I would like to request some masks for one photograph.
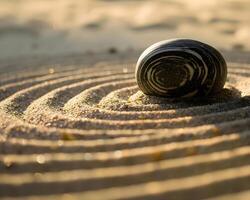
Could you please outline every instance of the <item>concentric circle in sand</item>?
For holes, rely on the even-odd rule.
[[[116,60],[112,56],[100,55],[84,55],[80,56],[52,59],[19,60],[12,63],[2,63],[0,69],[0,155],[0,196],[21,199],[51,198],[94,199],[181,199],[226,198],[230,193],[232,198],[249,196],[250,166],[250,149],[249,145],[250,137],[250,91],[249,87],[250,65],[236,62],[228,62],[229,74],[225,89],[217,95],[204,99],[197,99],[185,102],[147,96],[139,91],[134,78],[135,58],[127,55],[117,55]],[[229,52],[226,56],[232,59],[235,54]]]

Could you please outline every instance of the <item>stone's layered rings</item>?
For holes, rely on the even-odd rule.
[[[145,94],[173,98],[181,98],[199,96],[205,96],[220,91],[223,87],[226,81],[227,73],[227,65],[222,55],[214,48],[201,42],[189,39],[176,39],[170,40],[162,41],[151,46],[144,51],[138,60],[135,73],[137,82],[139,87]]]

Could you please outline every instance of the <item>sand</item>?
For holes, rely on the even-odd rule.
[[[137,87],[134,78],[134,69],[136,60],[140,51],[111,54],[94,54],[72,55],[65,57],[42,57],[29,59],[5,61],[1,63],[0,124],[1,135],[0,140],[0,198],[29,199],[173,199],[203,199],[208,198],[225,199],[249,199],[250,164],[250,149],[249,145],[250,137],[250,95],[249,85],[250,67],[248,53],[239,53],[232,51],[223,51],[228,63],[229,71],[227,83],[224,90],[220,94],[204,99],[198,99],[188,102],[172,101],[161,98],[147,96],[141,93]]]
[[[198,39],[211,44],[216,47],[230,49],[250,50],[250,11],[250,2],[247,0],[230,0],[226,1],[210,0],[190,0],[186,1],[180,0],[92,0],[77,1],[69,0],[17,0],[13,1],[5,0],[0,0],[0,59],[8,57],[45,55],[72,54],[86,52],[98,52],[107,51],[111,48],[115,48],[120,51],[130,49],[144,48],[155,42],[170,38],[181,37]]]
[[[226,1],[206,0],[202,1],[196,0],[185,1],[177,0],[118,0],[89,0],[81,1],[59,0],[17,0],[13,1],[1,0],[0,5],[0,199],[78,199],[95,200],[134,199],[138,200],[161,199],[176,200],[191,199],[214,199],[218,200],[233,199],[250,199],[250,62],[249,54],[250,44],[249,25],[250,21],[249,0],[234,0]],[[219,48],[225,57],[228,64],[228,77],[225,87],[220,93],[210,97],[182,102],[147,96],[139,91],[134,78],[135,63],[143,49],[154,42],[175,37],[187,37],[201,40]]]

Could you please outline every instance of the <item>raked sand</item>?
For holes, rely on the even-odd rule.
[[[230,51],[223,51],[228,63],[228,78],[225,88],[221,93],[206,99],[198,99],[187,102],[179,102],[143,95],[137,88],[134,77],[134,70],[136,59],[140,52],[133,52],[110,54],[93,54],[75,55],[60,57],[47,57],[5,60],[1,62],[0,73],[0,195],[1,199],[109,199],[221,199],[250,199],[250,92],[249,85],[250,67],[248,53],[241,53]]]
[[[221,200],[250,199],[250,60],[249,56],[250,44],[250,4],[248,0],[219,1],[215,0],[152,0],[87,0],[81,1],[59,0],[1,0],[0,5],[0,199],[56,199],[111,200],[118,199],[155,200],[212,199]],[[221,93],[206,99],[196,99],[188,102],[172,101],[160,98],[145,96],[137,88],[134,77],[135,63],[142,49],[157,41],[175,37],[187,37],[201,40],[221,49],[228,63],[228,78],[225,88]]]

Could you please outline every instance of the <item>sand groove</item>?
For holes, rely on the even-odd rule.
[[[67,66],[63,65],[53,68],[44,61],[34,73],[30,67],[19,69],[18,75],[11,75],[13,69],[6,69],[6,73],[0,73],[0,94],[0,197],[10,197],[20,199],[52,198],[93,199],[181,199],[185,198],[195,199],[214,198],[222,199],[230,194],[234,196],[249,196],[250,166],[250,91],[249,87],[250,65],[246,63],[229,63],[229,74],[226,87],[221,93],[208,98],[182,102],[147,96],[138,91],[134,77],[134,63],[118,62],[98,62],[94,64],[85,56],[76,63]],[[0,71],[5,71],[3,66]]]

